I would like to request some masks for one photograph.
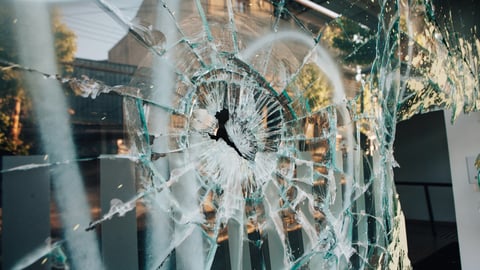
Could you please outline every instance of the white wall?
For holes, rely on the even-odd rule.
[[[466,163],[466,157],[476,155],[480,153],[480,112],[460,116],[452,125],[450,122],[451,112],[445,112],[445,118],[451,170],[454,198],[458,234],[461,258],[462,270],[479,269],[480,258],[478,253],[480,249],[480,193],[474,185],[468,183],[468,177]]]

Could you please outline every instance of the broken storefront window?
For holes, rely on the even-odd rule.
[[[431,2],[387,1],[339,1],[321,6],[311,1],[158,1],[140,24],[129,18],[111,2],[98,0],[98,6],[129,32],[130,37],[146,49],[131,83],[117,86],[86,77],[55,76],[56,72],[34,58],[29,40],[33,34],[19,34],[22,50],[19,66],[3,58],[3,70],[10,68],[23,70],[29,86],[40,86],[35,77],[42,77],[42,84],[66,84],[78,94],[91,98],[114,93],[123,97],[124,126],[128,133],[127,153],[117,157],[135,161],[139,174],[136,179],[137,194],[125,203],[115,198],[109,211],[88,225],[90,216],[64,216],[64,224],[81,224],[89,231],[104,221],[134,210],[139,203],[147,209],[145,264],[147,269],[169,269],[175,266],[188,269],[207,269],[215,265],[219,246],[228,245],[230,268],[307,269],[404,269],[410,267],[407,252],[404,220],[393,182],[395,124],[415,114],[440,109],[452,109],[455,116],[478,109],[478,41],[458,38],[437,22]],[[78,240],[78,233],[65,233],[64,245],[70,250],[69,264],[80,269],[87,265],[102,268],[94,237]],[[70,177],[73,172],[69,166],[76,158],[67,145],[62,147],[44,142],[53,166],[69,168],[61,171],[56,177]],[[88,206],[81,193],[78,199],[57,199],[61,209],[68,211],[78,206],[88,212]],[[62,98],[61,93],[40,96],[34,93],[33,99],[41,115],[48,110],[40,101],[45,98]],[[37,20],[20,11],[17,19],[32,23]],[[40,121],[45,142],[52,132]],[[57,193],[71,192],[60,184],[55,187]],[[87,264],[81,258],[85,253],[92,257]]]

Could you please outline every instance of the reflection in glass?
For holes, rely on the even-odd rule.
[[[78,178],[77,185],[83,184],[75,164],[108,157],[99,154],[118,154],[107,158],[133,160],[136,167],[135,185],[137,193],[128,200],[116,199],[109,210],[89,216],[92,211],[85,198],[91,191],[66,199],[70,191],[61,185],[55,187],[59,211],[83,210],[83,217],[62,216],[63,227],[82,223],[90,238],[79,241],[78,234],[64,234],[69,262],[75,269],[85,267],[83,256],[88,253],[95,268],[101,265],[94,235],[97,226],[136,210],[141,246],[141,266],[147,269],[267,268],[272,269],[408,269],[410,264],[407,254],[404,219],[393,182],[393,143],[396,123],[418,113],[447,108],[454,110],[454,116],[478,109],[478,40],[459,39],[437,23],[430,1],[326,1],[320,6],[310,1],[144,1],[133,21],[111,1],[97,0],[98,6],[129,34],[111,50],[109,62],[103,69],[118,69],[132,76],[130,82],[112,83],[80,73],[82,60],[66,60],[59,66],[73,68],[73,76],[56,70],[52,53],[49,61],[36,60],[32,42],[37,36],[27,27],[11,26],[19,37],[19,59],[1,55],[3,83],[12,70],[25,77],[14,80],[25,83],[37,114],[43,149],[51,158],[51,166],[75,175],[60,175],[56,177]],[[71,141],[62,146],[51,143],[52,127],[68,128],[67,118],[44,123],[48,107],[41,100],[57,96],[56,108],[75,95],[92,98],[91,104],[98,104],[107,96],[123,114],[122,123],[110,122],[125,127],[110,140],[117,149],[78,157]],[[41,37],[52,44],[46,14],[41,18],[29,18],[23,3],[15,5],[17,16],[8,20],[44,25]],[[51,93],[39,97],[37,88],[53,89]],[[113,116],[118,110],[102,114],[101,121]],[[75,120],[78,109],[66,108]]]

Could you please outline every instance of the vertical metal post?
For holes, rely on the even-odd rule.
[[[104,264],[106,269],[121,269],[138,270],[137,230],[136,213],[133,209],[122,217],[115,216],[110,220],[105,221],[101,226],[102,234],[102,253]],[[135,168],[133,163],[128,159],[121,159],[112,157],[112,159],[101,159],[100,164],[101,179],[100,184],[100,191],[102,214],[108,213],[113,199],[118,199],[125,202],[133,198],[136,194],[135,185]]]

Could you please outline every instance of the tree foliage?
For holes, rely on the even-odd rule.
[[[294,92],[293,89],[296,89],[306,100],[308,106],[311,111],[315,111],[321,108],[328,106],[332,102],[333,92],[332,88],[331,83],[328,78],[315,63],[306,63],[302,68],[297,76],[287,90],[290,92]]]
[[[371,29],[345,17],[340,17],[326,28],[323,34],[323,39],[328,42],[330,47],[337,51],[341,60],[346,64],[363,65],[367,65],[372,63],[376,54],[376,41],[375,34]]]
[[[54,34],[54,44],[57,60],[57,61],[62,68],[61,73],[70,73],[73,71],[73,67],[69,63],[73,62],[77,46],[75,33],[64,23],[61,20],[61,16],[57,9],[53,10],[52,22]]]
[[[22,74],[12,63],[18,63],[19,53],[17,47],[17,42],[15,33],[17,26],[23,24],[15,16],[14,10],[11,5],[3,2],[0,6],[0,59],[1,63],[0,70],[0,155],[26,155],[31,147],[30,143],[24,142],[24,133],[22,133],[22,127],[25,122],[32,121],[31,117],[31,105],[22,83]],[[58,11],[52,11],[52,29],[55,40],[54,43],[57,60],[61,64],[73,61],[76,48],[76,38],[74,33],[62,22]],[[63,67],[58,71],[64,74],[73,71],[70,65],[58,65]]]

